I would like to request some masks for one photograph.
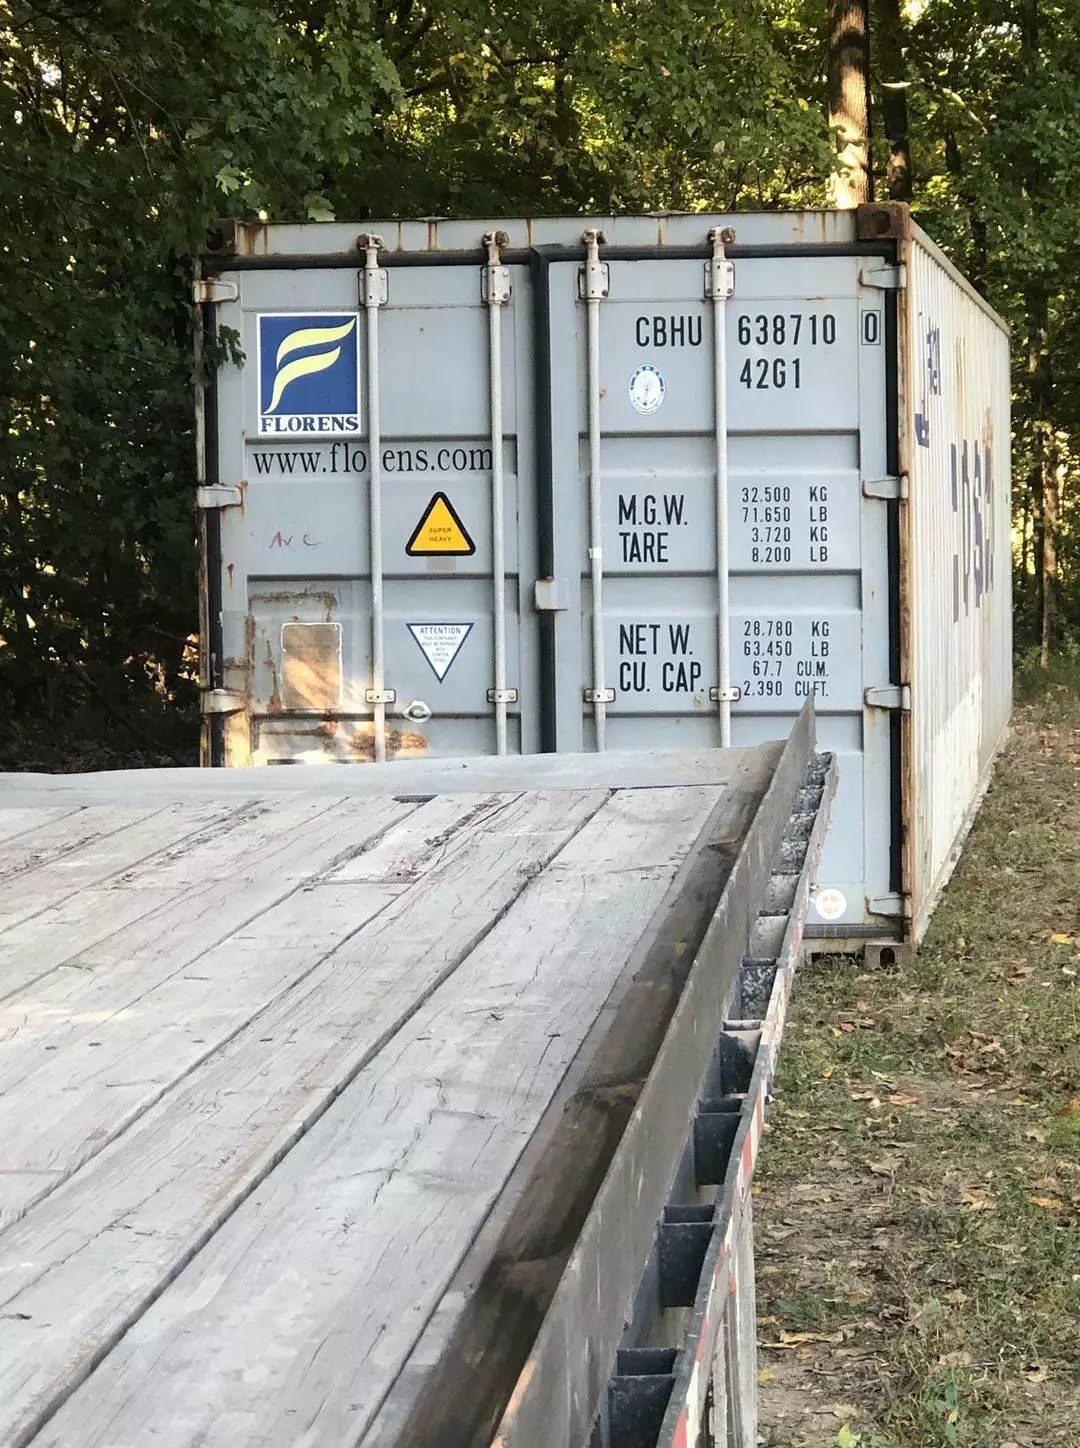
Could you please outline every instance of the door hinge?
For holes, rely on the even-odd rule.
[[[358,236],[357,247],[365,252],[365,267],[358,277],[358,297],[360,305],[367,307],[380,307],[387,304],[389,299],[389,286],[387,269],[378,267],[378,253],[384,244],[382,237],[374,234]]]
[[[225,715],[243,712],[247,707],[247,701],[243,695],[235,691],[222,688],[213,688],[204,691],[202,695],[202,710],[204,715]]]
[[[221,509],[243,505],[243,491],[241,487],[228,485],[200,485],[197,489],[196,500],[198,509]]]
[[[867,907],[869,912],[874,914],[892,917],[904,917],[909,914],[907,897],[897,893],[891,893],[885,895],[867,898]]]
[[[193,299],[196,304],[212,304],[239,301],[239,284],[214,277],[198,278],[193,284]]]
[[[713,259],[705,264],[705,300],[726,300],[733,296],[735,291],[735,268],[733,263],[725,259]]]
[[[569,609],[569,584],[567,579],[563,578],[551,577],[534,581],[534,606],[537,611],[565,611]]]
[[[864,702],[866,707],[909,712],[911,708],[911,693],[909,684],[902,685],[874,686],[864,689]]]
[[[377,704],[394,704],[397,699],[396,691],[392,689],[377,690],[373,689],[366,689],[364,696],[365,702],[372,705]]]
[[[583,300],[602,300],[610,294],[610,269],[607,263],[599,261],[598,248],[605,240],[603,233],[597,230],[589,230],[582,235],[587,248],[588,260],[578,271],[578,287],[579,297]]]
[[[906,501],[908,497],[908,475],[904,473],[897,476],[886,476],[862,479],[861,488],[863,496],[872,499],[891,501]]]
[[[610,293],[610,269],[607,263],[589,263],[579,269],[579,296],[582,300],[605,299]]]
[[[708,691],[710,702],[739,702],[742,698],[742,689],[738,686],[732,686],[722,689],[718,686],[711,686]]]
[[[904,266],[875,261],[864,264],[860,269],[859,280],[861,287],[883,290],[900,290],[906,286],[906,275]]]
[[[510,303],[512,291],[510,268],[502,264],[500,254],[501,248],[509,245],[509,236],[503,231],[487,232],[482,239],[488,253],[488,261],[483,270],[482,279],[482,300],[489,305],[504,305]]]
[[[726,257],[725,247],[736,240],[734,229],[729,228],[713,228],[708,235],[713,248],[713,255],[705,266],[705,299],[715,301],[725,301],[735,293],[735,274],[734,265]]]
[[[584,701],[591,704],[602,703],[613,703],[615,699],[615,690],[606,688],[600,689],[592,687],[583,687],[583,694]]]
[[[388,271],[384,268],[376,268],[358,273],[358,296],[360,305],[365,306],[372,304],[376,306],[388,305],[389,296]]]
[[[509,688],[500,690],[492,688],[487,690],[487,701],[492,704],[502,703],[503,704],[513,704],[518,702],[518,692],[516,688]]]

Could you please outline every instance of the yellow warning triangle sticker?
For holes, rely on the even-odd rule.
[[[475,553],[475,545],[464,525],[446,494],[438,491],[431,499],[406,545],[406,554],[410,556],[468,556]]]

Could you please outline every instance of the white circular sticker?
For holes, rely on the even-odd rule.
[[[819,892],[816,896],[814,902],[815,909],[822,919],[832,921],[840,919],[845,913],[847,909],[847,901],[845,896],[839,889],[829,888]]]
[[[641,414],[651,414],[657,412],[664,401],[666,386],[663,374],[652,364],[643,364],[634,371],[629,382],[629,396],[632,406]]]

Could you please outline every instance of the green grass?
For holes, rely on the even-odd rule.
[[[1011,739],[956,873],[915,961],[903,970],[871,972],[840,958],[805,967],[798,980],[757,1185],[760,1338],[767,1344],[798,1333],[838,1340],[797,1342],[761,1351],[763,1441],[777,1448],[846,1443],[849,1448],[922,1448],[926,1445],[1080,1445],[1080,693],[1057,679],[1035,692],[1029,679]]]

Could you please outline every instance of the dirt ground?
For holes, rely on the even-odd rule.
[[[1080,694],[1055,688],[1017,711],[1012,735],[966,849],[917,960],[902,970],[869,972],[849,959],[821,961],[800,971],[756,1185],[761,1443],[768,1448],[879,1448],[1080,1446]]]

